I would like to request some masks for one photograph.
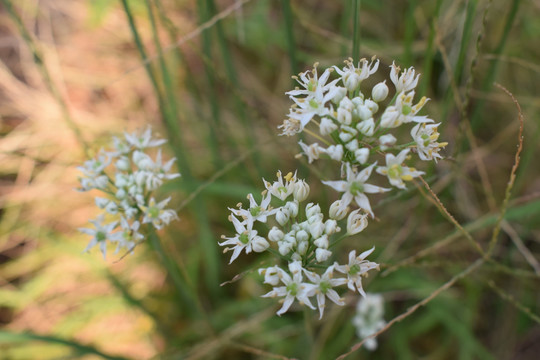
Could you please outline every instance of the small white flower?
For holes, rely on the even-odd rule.
[[[168,141],[164,139],[152,139],[152,130],[149,125],[144,132],[140,134],[138,132],[128,133],[124,133],[126,141],[128,142],[128,144],[138,149],[142,149],[160,146]]]
[[[269,231],[268,236],[268,240],[275,242],[281,241],[284,237],[285,236],[282,230],[281,230],[275,226]]]
[[[312,288],[312,294],[309,296],[316,295],[320,316],[320,320],[322,318],[326,304],[326,298],[330,299],[334,303],[341,306],[346,305],[343,300],[333,288],[344,284],[348,281],[344,278],[334,278],[334,266],[332,265],[327,268],[323,275],[319,275],[316,273],[308,271],[304,271],[309,280],[316,286]]]
[[[267,192],[265,197],[264,194],[259,205],[257,203],[252,194],[248,194],[247,198],[249,199],[250,205],[249,209],[233,209],[229,208],[233,214],[242,218],[246,221],[251,222],[260,221],[258,222],[267,223],[267,217],[275,214],[278,209],[274,209],[270,208],[271,194]]]
[[[386,324],[383,318],[384,314],[384,298],[379,294],[373,294],[367,293],[365,297],[361,298],[357,304],[356,313],[352,321],[356,329],[359,338],[363,339],[381,330]],[[366,349],[371,350],[375,350],[377,347],[377,340],[371,337],[364,342]]]
[[[94,225],[95,229],[83,228],[78,228],[79,231],[93,237],[83,252],[89,251],[93,247],[98,244],[105,260],[106,256],[106,240],[114,238],[112,231],[115,229],[118,222],[117,221],[107,224],[103,224],[104,216],[100,215],[97,219],[89,221]]]
[[[414,178],[424,174],[424,172],[405,166],[403,166],[403,162],[405,161],[410,149],[404,149],[396,156],[390,153],[386,154],[386,167],[379,166],[376,171],[380,174],[388,177],[390,184],[401,189],[405,189],[404,181],[410,181]]]
[[[302,149],[304,153],[300,153],[308,157],[308,163],[311,163],[310,164],[315,160],[319,159],[321,153],[323,153],[325,149],[321,147],[318,143],[314,143],[310,145],[308,145],[304,143],[300,140],[298,143]]]
[[[357,162],[363,165],[364,164],[367,162],[370,152],[369,148],[363,148],[355,150],[354,155]]]
[[[384,188],[366,183],[376,163],[373,164],[357,173],[352,168],[349,163],[346,163],[346,180],[330,181],[321,181],[326,185],[331,187],[337,191],[342,192],[341,205],[342,209],[346,208],[351,203],[353,199],[359,207],[369,213],[372,217],[374,216],[368,199],[365,193],[379,193],[391,190],[390,189]]]
[[[276,265],[276,266],[271,267],[267,268],[262,268],[258,270],[259,274],[264,275],[264,283],[274,286],[278,285],[281,277],[281,272],[285,272],[283,270]]]
[[[337,161],[341,161],[343,157],[344,151],[343,146],[340,144],[336,145],[330,145],[325,151],[330,158]]]
[[[312,293],[315,286],[314,284],[304,283],[301,271],[295,272],[292,277],[286,272],[282,270],[280,273],[280,280],[286,286],[274,287],[274,289],[266,294],[262,295],[262,297],[284,297],[282,307],[275,313],[280,316],[287,311],[296,299],[303,305],[304,304],[312,309],[316,309],[311,303],[309,299],[310,294]]]
[[[168,203],[172,197],[170,197],[158,203],[157,204],[155,200],[152,196],[149,201],[147,206],[139,204],[139,208],[143,211],[144,216],[142,222],[143,223],[151,223],[156,229],[160,230],[164,226],[169,224],[173,220],[177,220],[178,218],[176,212],[170,209],[163,209]]]
[[[381,118],[381,127],[388,128],[394,128],[399,126],[404,123],[415,122],[421,123],[434,121],[424,116],[415,116],[422,108],[428,100],[424,95],[417,104],[413,105],[414,91],[407,93],[403,92],[398,94],[395,105],[387,107]]]
[[[330,134],[336,130],[338,129],[338,125],[334,123],[335,122],[331,119],[327,117],[323,117],[321,120],[319,128],[321,135],[325,136]]]
[[[348,207],[347,205],[343,206],[341,200],[337,200],[331,204],[329,211],[329,217],[332,219],[336,220],[340,220],[346,217],[348,212]]]
[[[423,160],[432,160],[432,159],[436,161],[442,157],[439,153],[440,149],[445,147],[447,144],[446,142],[440,143],[437,142],[440,134],[437,131],[437,129],[440,124],[432,124],[418,123],[411,131],[411,135],[416,143],[417,144],[416,149],[420,158]]]
[[[367,219],[367,215],[360,213],[360,208],[351,212],[348,217],[347,222],[347,235],[351,236],[356,234],[362,231],[367,227],[368,223]]]
[[[222,236],[222,238],[227,240],[218,244],[221,246],[228,246],[232,245],[234,246],[225,248],[224,252],[232,250],[233,252],[229,264],[233,262],[240,254],[244,248],[247,255],[253,250],[253,243],[254,241],[258,242],[257,246],[257,250],[260,250],[263,246],[259,247],[259,245],[264,245],[265,239],[257,235],[257,231],[252,229],[253,225],[253,222],[248,222],[245,224],[241,222],[232,214],[229,219],[233,224],[237,233],[234,237],[228,237]]]
[[[369,118],[369,119],[361,121],[356,125],[356,129],[361,133],[367,136],[371,136],[374,134],[375,128],[375,123],[373,118]]]
[[[279,199],[283,201],[287,199],[293,193],[296,181],[296,174],[290,172],[283,178],[281,171],[278,171],[276,175],[277,177],[277,181],[273,183],[268,183],[270,182],[264,180],[265,186],[269,193]]]
[[[310,188],[308,184],[303,180],[300,180],[295,184],[293,194],[294,199],[299,202],[302,202],[306,200],[309,194]]]
[[[374,269],[378,269],[379,265],[376,263],[364,259],[368,256],[373,252],[375,248],[373,248],[362,253],[358,256],[356,256],[356,251],[354,250],[349,253],[349,261],[347,265],[341,265],[335,264],[335,268],[337,271],[347,275],[347,282],[349,289],[353,291],[358,290],[361,295],[365,297],[365,293],[362,287],[362,276],[367,276],[367,271]]]
[[[321,263],[327,260],[332,254],[332,252],[326,249],[322,248],[317,248],[315,251],[316,258],[317,262]]]
[[[408,91],[412,90],[417,86],[420,74],[415,76],[415,71],[413,67],[406,69],[400,74],[400,67],[396,66],[394,61],[391,66],[390,78],[396,88],[396,93],[399,93],[403,91],[407,92]]]
[[[361,82],[377,71],[379,63],[379,60],[372,60],[370,64],[366,59],[361,59],[358,64],[358,67],[355,67],[351,59],[345,61],[345,66],[341,71],[337,66],[333,66],[341,77],[344,86],[350,91],[355,91],[359,86]]]

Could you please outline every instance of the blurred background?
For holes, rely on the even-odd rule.
[[[382,60],[375,81],[385,80],[393,60],[402,67],[414,66],[422,74],[416,95],[432,99],[421,112],[440,122],[441,140],[449,143],[439,164],[418,165],[450,213],[487,249],[501,208],[518,144],[518,111],[511,97],[493,84],[501,83],[519,102],[524,120],[524,144],[519,168],[493,258],[381,335],[377,351],[357,350],[350,359],[535,359],[540,349],[540,182],[538,165],[540,97],[540,2],[535,0],[404,1],[230,0],[1,0],[0,17],[0,359],[266,359],[275,358],[334,359],[359,341],[351,321],[358,297],[348,294],[346,307],[330,307],[322,322],[316,313],[297,311],[276,317],[277,302],[259,297],[267,291],[256,272],[262,258],[244,256],[231,265],[216,244],[222,234],[230,235],[235,230],[227,220],[228,209],[263,188],[261,178],[273,179],[277,170],[298,172],[311,183],[311,199],[327,207],[338,195],[320,186],[320,179],[336,178],[332,165],[322,160],[314,166],[294,157],[299,151],[296,138],[279,137],[277,128],[287,114],[290,103],[284,93],[294,87],[291,75],[308,69],[317,61],[323,69],[354,55]],[[159,233],[166,256],[160,256],[144,243],[130,256],[111,255],[105,261],[97,250],[82,253],[90,239],[77,231],[98,213],[91,193],[76,193],[78,165],[123,132],[144,128],[149,123],[161,137],[168,138],[167,156],[176,156],[182,178],[165,185],[162,196],[171,196],[181,219]],[[343,249],[377,247],[372,260],[381,263],[381,271],[367,279],[365,289],[384,295],[387,322],[431,294],[478,259],[477,252],[433,202],[419,182],[377,204],[377,220]],[[219,286],[241,272],[242,276],[223,286]]]

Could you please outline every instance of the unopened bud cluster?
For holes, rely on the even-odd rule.
[[[337,221],[345,218],[339,209],[330,210],[328,214],[323,211],[318,203],[305,203],[309,194],[309,185],[303,180],[296,178],[296,174],[290,173],[283,177],[279,171],[275,182],[264,181],[266,189],[262,194],[262,199],[258,203],[252,194],[248,195],[249,207],[244,209],[240,203],[236,209],[232,209],[229,218],[237,233],[231,237],[221,236],[225,240],[218,245],[225,246],[224,252],[232,251],[230,264],[243,252],[250,253],[270,252],[276,256],[277,264],[271,267],[259,269],[259,273],[264,276],[264,283],[271,285],[273,289],[262,297],[280,297],[283,303],[277,314],[284,314],[295,301],[314,309],[311,298],[315,296],[321,318],[326,304],[326,298],[339,305],[346,304],[334,288],[346,284],[350,290],[364,294],[361,281],[368,271],[377,268],[378,264],[365,260],[374,248],[357,255],[354,249],[349,255],[348,263],[341,265],[336,262],[331,263],[333,245],[344,238],[361,232],[367,225],[367,215],[354,211],[348,216],[346,230],[342,230]],[[282,267],[282,263],[287,263],[287,267]]]
[[[83,166],[77,168],[84,174],[79,179],[81,186],[80,191],[99,190],[104,197],[95,197],[95,204],[104,211],[94,220],[90,220],[94,228],[79,228],[81,232],[93,236],[85,252],[98,244],[104,257],[106,257],[107,241],[116,245],[116,252],[123,248],[130,252],[140,242],[145,238],[140,229],[141,225],[147,223],[159,229],[178,218],[175,211],[165,208],[171,198],[157,202],[152,193],[161,186],[165,180],[177,178],[180,174],[170,172],[175,158],[163,163],[160,148],[154,159],[146,153],[147,149],[161,146],[167,141],[163,139],[153,139],[150,127],[141,133],[125,133],[123,138],[113,137],[113,148],[110,152],[101,149],[96,157],[85,162]]]
[[[441,158],[439,152],[447,143],[438,143],[437,124],[426,116],[420,116],[419,112],[428,100],[425,96],[415,103],[414,97],[419,78],[412,67],[401,72],[395,64],[390,65],[390,79],[394,86],[393,98],[387,101],[390,91],[385,81],[378,83],[369,92],[363,93],[362,83],[379,69],[379,60],[374,58],[370,61],[362,58],[356,66],[351,59],[346,60],[343,69],[336,66],[327,69],[319,76],[316,63],[313,69],[300,74],[295,78],[300,86],[286,93],[294,103],[290,110],[287,118],[279,127],[282,131],[282,135],[292,136],[298,133],[305,132],[313,138],[314,142],[310,144],[299,141],[300,146],[309,163],[324,157],[340,162],[343,180],[323,182],[343,194],[339,209],[346,213],[347,206],[354,202],[360,209],[373,216],[370,204],[366,194],[385,192],[391,188],[372,185],[367,182],[373,170],[386,177],[389,185],[401,189],[405,188],[405,183],[424,173],[405,164],[412,154],[417,154],[421,160],[436,160]],[[408,124],[414,125],[410,130],[410,138],[398,142],[397,128]],[[330,80],[333,72],[339,76],[335,79]]]

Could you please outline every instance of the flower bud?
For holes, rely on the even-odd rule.
[[[95,203],[98,208],[103,209],[106,207],[109,202],[109,200],[105,198],[97,197],[95,199]]]
[[[275,216],[277,222],[282,226],[284,226],[289,220],[290,216],[288,210],[284,208],[280,208],[277,212]]]
[[[251,245],[254,252],[258,252],[259,253],[265,251],[270,245],[267,240],[262,237],[258,236],[257,236],[251,241]]]
[[[358,148],[358,141],[357,139],[353,139],[345,145],[345,148],[350,151],[354,153]]]
[[[319,130],[321,134],[321,135],[325,136],[328,135],[334,131],[338,129],[338,125],[337,125],[330,119],[325,117],[321,119]]]
[[[325,228],[324,224],[320,221],[316,221],[318,222],[313,223],[310,228],[310,233],[314,239],[319,238],[323,233]]]
[[[343,147],[340,143],[339,145],[332,145],[330,146],[326,149],[326,153],[330,156],[330,158],[337,161],[341,161],[343,157],[344,149],[343,151]]]
[[[290,263],[289,262],[288,268],[289,266],[289,271],[293,274],[295,274],[302,271],[302,263],[299,261],[294,261]]]
[[[305,255],[309,246],[309,245],[308,241],[301,241],[303,242],[299,242],[299,243],[297,246],[297,252],[301,255]]]
[[[357,124],[356,128],[359,131],[363,134],[367,136],[372,136],[374,133],[375,125],[373,117],[363,121]]]
[[[332,252],[328,250],[320,248],[319,248],[315,250],[316,256],[316,261],[320,263],[326,261],[332,254]]]
[[[125,156],[121,156],[116,162],[115,165],[118,170],[123,171],[129,171],[131,167],[130,165],[129,158]]]
[[[284,237],[282,241],[282,242],[286,242],[292,244],[292,245],[296,245],[297,241],[295,236],[291,233],[287,233]]]
[[[291,255],[291,259],[294,261],[300,262],[302,261],[302,257],[299,253],[295,252]]]
[[[107,176],[105,175],[101,175],[103,176],[98,176],[95,180],[95,187],[99,189],[105,189],[107,186],[109,182],[109,180]]]
[[[368,99],[364,101],[364,105],[368,107],[372,114],[378,113],[377,112],[379,108],[378,104],[372,100]]]
[[[314,243],[318,248],[328,249],[329,245],[328,235],[323,235],[315,240]]]
[[[395,106],[388,106],[382,115],[380,125],[385,128],[393,128],[397,127],[401,125],[401,121],[399,119],[399,113],[396,108]]]
[[[309,235],[306,231],[302,230],[301,230],[296,233],[296,238],[298,242],[303,242],[308,240],[309,239]]]
[[[356,150],[354,153],[356,161],[357,161],[361,164],[365,164],[367,161],[370,151],[368,148],[363,148]]]
[[[296,182],[294,188],[293,195],[295,200],[299,202],[306,200],[309,194],[310,188],[308,184],[303,180]]]
[[[325,228],[324,233],[328,235],[331,235],[336,232],[340,230],[337,229],[339,229],[337,225],[337,221],[333,219],[328,219],[325,223]]]
[[[356,90],[360,84],[361,80],[360,76],[354,72],[350,72],[350,71],[345,73],[342,77],[342,81],[346,88],[351,92]]]
[[[387,134],[380,137],[379,138],[380,145],[380,149],[384,151],[391,147],[395,144],[397,140],[394,136],[390,134]]]
[[[348,217],[347,222],[347,235],[354,235],[362,231],[367,227],[368,223],[367,218],[367,214],[360,213],[360,208],[351,212]]]
[[[292,250],[293,244],[286,242],[281,242],[279,245],[278,249],[279,253],[283,256],[286,256]]]
[[[366,120],[370,118],[372,118],[373,115],[369,108],[365,105],[363,104],[359,106],[358,106],[356,110],[358,114],[358,117],[362,120]]]
[[[281,241],[283,239],[284,235],[283,231],[278,228],[275,226],[269,231],[268,235],[268,239],[273,242]]]
[[[114,215],[118,213],[118,207],[116,203],[112,201],[110,201],[105,208],[105,211],[109,213],[110,214]]]
[[[329,211],[329,217],[332,219],[336,220],[340,220],[347,216],[348,209],[347,207],[343,208],[341,200],[337,200],[331,204]]]
[[[319,205],[318,204],[310,203],[308,204],[307,204],[305,209],[306,213],[306,217],[309,218],[316,214],[322,213]]]
[[[385,100],[388,95],[389,91],[388,86],[385,84],[386,80],[384,81],[379,83],[373,87],[372,92],[372,97],[373,101],[378,102]]]
[[[339,104],[341,100],[345,97],[347,93],[347,89],[343,87],[335,87],[335,93],[334,97],[330,100],[335,104]]]
[[[290,201],[285,204],[284,207],[288,212],[289,213],[289,217],[296,217],[298,214],[298,203],[295,199],[295,201]]]
[[[269,284],[273,286],[277,286],[278,285],[280,281],[279,272],[281,269],[280,270],[278,266],[272,266],[274,267],[260,269],[258,270],[259,274],[264,275],[264,283]]]
[[[351,124],[352,120],[352,115],[350,110],[344,109],[340,107],[340,108],[337,109],[337,117],[336,117],[339,123],[346,125],[347,125]]]

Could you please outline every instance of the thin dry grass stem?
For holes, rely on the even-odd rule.
[[[484,54],[481,58],[488,60],[497,60],[502,61],[521,66],[524,68],[531,70],[540,74],[540,65],[534,63],[526,60],[511,56],[500,55],[494,54]]]
[[[456,282],[470,274],[485,262],[485,258],[479,258],[467,268],[453,277],[447,282],[421,301],[412,306],[405,312],[389,321],[381,330],[365,338],[361,341],[351,347],[350,351],[339,356],[336,360],[341,360],[361,348],[361,347],[367,339],[374,338],[383,333],[396,323],[403,320],[412,314],[421,307],[426,305],[444,291],[453,286]]]
[[[89,156],[90,149],[79,128],[72,117],[71,112],[66,101],[53,80],[46,64],[45,58],[42,52],[39,48],[31,33],[27,29],[22,20],[13,7],[13,5],[10,0],[2,0],[9,14],[17,26],[22,37],[32,55],[34,62],[40,73],[47,88],[59,106],[64,120],[75,136],[83,148],[86,155]]]
[[[516,277],[540,279],[540,275],[536,274],[535,272],[522,269],[517,269],[512,267],[512,268],[502,264],[490,258],[491,259],[487,259],[487,264],[494,266],[494,270],[503,273],[511,275]]]
[[[540,324],[540,316],[532,312],[531,309],[525,306],[518,301],[512,296],[508,294],[494,284],[496,283],[492,280],[488,280],[490,281],[486,281],[486,284],[500,296],[504,300],[508,302],[521,311],[526,315],[532,320]]]
[[[209,340],[196,345],[185,358],[186,360],[205,359],[209,358],[211,354],[230,343],[232,339],[256,328],[260,326],[262,322],[273,316],[275,309],[272,307],[258,313],[245,321],[238,321],[232,326],[226,329],[217,336]]]
[[[162,56],[198,36],[204,31],[212,27],[219,21],[227,17],[252,0],[239,0],[234,3],[192,31],[179,39],[174,43],[164,47],[162,52],[160,54],[146,57],[141,63],[142,64],[127,70],[123,74],[113,81],[109,82],[107,86],[110,86],[121,80],[132,73],[141,69],[150,64],[154,61],[159,59]]]
[[[439,32],[437,26],[435,28],[435,40],[441,54],[446,71],[449,75],[448,77],[454,96],[455,102],[462,119],[462,123],[465,129],[464,130],[472,150],[472,154],[476,164],[490,210],[496,210],[496,203],[493,194],[492,186],[484,163],[477,150],[478,146],[471,127],[467,112],[468,101],[470,93],[470,89],[466,90],[465,100],[462,100],[460,95],[458,86],[455,81],[452,69],[446,50],[441,41]],[[472,86],[472,74],[468,81],[467,86]]]
[[[511,194],[512,189],[515,182],[516,174],[520,161],[520,156],[523,146],[523,140],[524,118],[519,102],[515,98],[512,93],[503,86],[495,82],[495,86],[504,91],[513,101],[518,111],[518,119],[520,124],[518,136],[518,143],[513,167],[512,167],[509,180],[505,192],[505,196],[500,210],[500,214],[495,225],[487,252],[487,256],[490,257],[494,249],[504,216],[506,212]]]
[[[517,232],[506,220],[502,220],[502,228],[510,238],[518,250],[534,270],[536,274],[540,276],[540,264],[539,262],[525,245]]]
[[[247,353],[250,353],[256,355],[263,356],[266,360],[266,358],[271,359],[294,360],[296,360],[295,358],[291,358],[278,354],[276,354],[261,350],[257,348],[243,344],[234,342],[232,342],[228,344],[230,345],[230,346],[241,350]]]
[[[400,227],[399,231],[390,239],[387,245],[379,257],[379,260],[384,261],[392,258],[403,242],[405,241],[415,228],[416,218],[411,216],[407,220],[404,226]]]
[[[381,277],[387,276],[399,269],[406,266],[410,265],[414,263],[418,260],[452,243],[455,239],[459,238],[459,234],[456,232],[436,242],[432,245],[420,251],[414,255],[404,259],[398,263],[390,267],[381,273]]]
[[[429,185],[421,175],[419,178],[424,185],[424,186],[434,199],[436,205],[441,212],[446,215],[446,216],[461,232],[465,237],[481,255],[485,255],[484,251],[478,243],[474,239],[470,233],[454,218],[446,208],[438,197],[433,191]]]

